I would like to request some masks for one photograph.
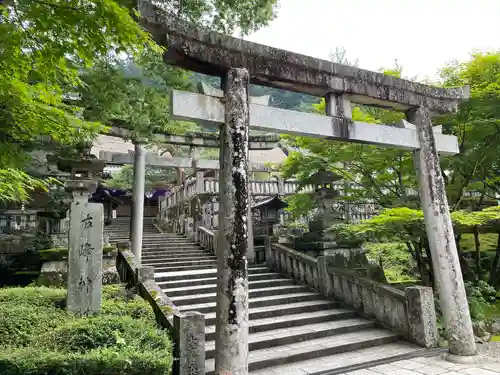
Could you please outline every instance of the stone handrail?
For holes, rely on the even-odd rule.
[[[352,270],[335,268],[329,263],[333,257],[325,256],[314,258],[279,244],[271,243],[269,237],[266,237],[266,262],[269,267],[291,277],[328,297],[334,298],[353,308],[364,316],[375,319],[380,323],[410,341],[427,348],[436,346],[438,338],[433,293],[432,288],[416,286],[408,287],[403,291],[358,275]]]
[[[216,234],[212,231],[201,226],[200,225],[197,229],[198,233],[197,234],[198,244],[206,250],[209,251],[214,254],[216,253],[217,243],[217,238]]]
[[[300,282],[309,286],[313,289],[318,289],[319,287],[317,259],[295,250],[286,247],[282,245],[273,243],[270,247],[270,251],[268,251],[269,246],[266,245],[266,262],[269,267],[289,276]],[[269,241],[267,237],[265,242]]]
[[[121,281],[127,283],[129,287],[136,287],[139,295],[150,303],[158,324],[169,331],[173,339],[174,359],[172,371],[172,375],[181,375],[185,374],[200,375],[205,375],[205,316],[198,312],[180,312],[155,281],[154,276],[154,267],[138,267],[127,243],[118,244],[117,268]]]

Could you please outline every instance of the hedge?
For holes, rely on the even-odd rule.
[[[163,375],[170,374],[172,362],[172,348],[168,333],[157,326],[151,308],[147,302],[125,290],[122,286],[111,285],[103,287],[103,299],[101,315],[82,319],[64,310],[66,290],[42,287],[12,288],[0,289],[0,374],[5,375]]]
[[[41,260],[46,261],[59,261],[68,259],[69,249],[67,248],[51,248],[49,249],[40,250],[39,254]],[[103,254],[106,254],[116,250],[116,246],[104,246],[103,249]]]

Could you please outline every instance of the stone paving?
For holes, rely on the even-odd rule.
[[[391,375],[496,375],[500,374],[500,360],[488,359],[481,364],[471,365],[458,364],[446,361],[439,357],[433,357],[429,358],[417,358],[409,360],[404,360],[377,366],[370,368],[346,373],[341,375],[378,375],[382,374]]]

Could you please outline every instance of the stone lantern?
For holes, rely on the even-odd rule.
[[[309,224],[309,231],[313,233],[317,232],[322,240],[328,240],[328,235],[326,230],[335,224],[341,223],[343,220],[342,212],[338,211],[336,203],[341,193],[335,188],[335,183],[343,178],[339,175],[330,171],[320,171],[310,176],[310,183],[315,186],[315,190],[314,194],[317,205],[317,210]]]

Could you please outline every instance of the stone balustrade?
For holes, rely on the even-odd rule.
[[[407,288],[403,291],[381,283],[357,275],[354,270],[336,268],[330,263],[331,257],[325,256],[314,258],[279,244],[271,243],[269,238],[266,238],[266,262],[269,267],[290,277],[320,292],[327,297],[335,298],[365,316],[376,320],[383,325],[404,337],[410,341],[427,348],[436,346],[438,338],[433,293],[432,288],[416,286]]]
[[[214,254],[216,253],[217,243],[217,239],[216,232],[213,231],[205,228],[201,226],[199,226],[197,236],[198,242],[202,248],[203,247],[206,250]]]
[[[181,375],[185,374],[196,375],[205,375],[205,316],[198,312],[180,312],[170,299],[154,280],[154,267],[137,267],[134,256],[130,250],[127,242],[118,245],[117,269],[122,281],[127,283],[129,287],[136,287],[139,295],[151,304],[158,324],[170,332],[173,340],[174,360],[172,371],[172,375]]]

